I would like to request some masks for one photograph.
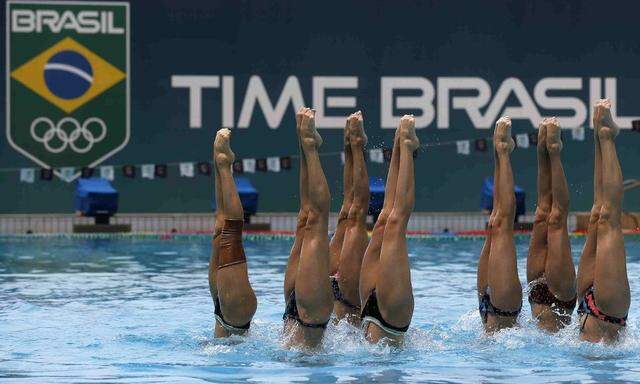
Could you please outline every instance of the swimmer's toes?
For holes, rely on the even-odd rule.
[[[512,125],[510,117],[506,116],[502,116],[496,123],[494,131],[494,136],[502,141],[507,141],[507,139],[511,137],[511,125]]]
[[[350,142],[359,145],[366,146],[368,139],[365,133],[364,128],[362,115],[359,111],[358,113],[354,114],[352,118],[350,118]]]
[[[594,108],[594,127],[599,137],[605,139],[609,138],[613,139],[619,134],[619,129],[617,125],[613,120],[611,112],[611,101],[608,99],[602,99],[597,101]]]
[[[512,152],[515,148],[515,143],[511,135],[511,120],[508,116],[504,116],[499,119],[496,123],[494,131],[494,144],[496,149],[500,151],[505,151]]]
[[[216,162],[220,162],[225,164],[233,162],[235,159],[235,155],[231,149],[230,145],[230,141],[231,131],[226,128],[222,128],[217,132],[215,141],[214,146],[215,158]]]
[[[311,147],[319,148],[323,143],[322,138],[315,127],[315,110],[309,109],[305,112],[305,116],[301,125],[300,134],[302,143],[304,146]]]
[[[562,150],[563,146],[561,139],[561,129],[558,122],[557,118],[553,117],[551,118],[545,119],[546,123],[547,133],[547,141],[546,139],[547,149],[551,152],[558,152]]]
[[[417,149],[420,143],[415,130],[415,118],[411,115],[406,115],[401,118],[400,125],[400,129],[399,134],[403,144],[407,145],[413,150]]]

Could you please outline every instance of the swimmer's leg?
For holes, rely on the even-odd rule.
[[[307,110],[303,117],[300,129],[301,142],[307,166],[309,207],[307,221],[300,256],[297,275],[305,277],[296,279],[295,290],[298,311],[301,320],[308,324],[326,324],[331,314],[333,305],[331,290],[329,283],[329,254],[328,219],[330,200],[329,188],[323,171],[318,153],[318,149],[322,142],[314,123],[315,111]],[[308,346],[315,346],[320,342],[323,332],[322,328],[307,328],[303,330],[305,334],[305,341]]]
[[[530,283],[544,275],[547,256],[547,232],[548,228],[547,223],[549,214],[551,210],[552,199],[551,188],[551,167],[546,142],[547,130],[545,125],[541,123],[538,129],[537,160],[538,162],[537,185],[537,201],[534,221],[527,260],[527,281]]]
[[[612,120],[610,112],[610,101],[602,100],[596,104],[596,115],[600,120],[600,124],[596,125],[600,142],[602,154],[602,206],[597,231],[597,240],[596,259],[594,273],[594,294],[596,303],[603,312],[611,316],[622,318],[627,315],[630,303],[630,294],[626,266],[626,257],[621,224],[623,188],[623,180],[614,140],[618,132],[618,128]]]
[[[396,327],[404,327],[410,324],[414,307],[414,302],[408,256],[408,249],[406,235],[407,225],[412,212],[415,200],[415,185],[413,153],[419,145],[419,141],[415,133],[415,120],[413,116],[405,115],[400,122],[399,135],[400,158],[394,206],[386,224],[379,263],[379,272],[376,284],[377,299],[381,315],[388,323]]]
[[[345,161],[343,169],[343,199],[341,208],[338,215],[338,219],[335,231],[330,242],[330,274],[335,275],[338,271],[338,267],[340,260],[340,256],[343,246],[345,234],[347,226],[347,221],[353,198],[353,160],[349,136],[349,122],[347,121],[344,131],[344,145]]]
[[[491,227],[489,226],[481,251],[477,271],[477,292],[479,297],[482,297],[486,291],[488,286],[488,264],[491,246]]]
[[[489,285],[489,271],[488,266],[493,228],[498,213],[499,191],[496,185],[499,185],[500,175],[500,166],[497,153],[494,148],[494,177],[493,175],[494,185],[492,209],[487,225],[487,232],[478,263],[477,278],[477,293],[479,298],[482,298],[485,294]]]
[[[364,149],[367,139],[364,131],[362,113],[357,112],[348,118],[350,137],[350,143],[353,160],[353,200],[348,214],[347,227],[339,263],[338,282],[340,290],[344,298],[352,305],[359,306],[360,299],[359,290],[359,281],[362,262],[368,242],[368,237],[366,227],[366,222],[369,200],[369,180],[364,155]],[[339,318],[350,313],[353,321],[359,320],[359,310],[347,307],[342,303],[337,302],[334,307]]]
[[[214,180],[215,190],[216,208],[214,229],[212,243],[212,249],[210,258],[208,274],[210,293],[215,303],[217,297],[216,275],[218,268],[218,260],[220,237],[224,223],[225,215],[221,187],[222,183],[220,180],[220,176],[215,165],[215,148],[214,151]]]
[[[215,147],[216,151],[215,162],[220,178],[224,209],[226,217],[223,232],[220,237],[220,245],[219,264],[216,276],[218,296],[223,317],[228,324],[235,326],[242,326],[250,322],[255,313],[257,304],[256,297],[248,279],[247,266],[246,262],[237,262],[233,261],[227,265],[223,264],[229,260],[223,260],[225,241],[236,242],[232,249],[232,258],[240,252],[243,253],[241,239],[242,232],[243,210],[231,171],[234,156],[229,145],[230,131],[223,128],[217,133]],[[216,323],[216,336],[225,336],[234,333],[220,327],[220,324]],[[228,231],[235,231],[236,235],[227,237]]]
[[[296,277],[298,269],[299,259],[303,241],[308,215],[309,208],[308,185],[307,165],[304,154],[301,147],[299,147],[300,151],[299,172],[300,207],[297,219],[297,224],[294,243],[291,249],[285,273],[284,286],[284,293],[285,303],[289,298],[290,294],[295,288]],[[296,129],[299,130],[303,115],[306,110],[305,108],[301,108],[296,114]],[[285,325],[289,322],[286,320]]]
[[[385,195],[382,209],[374,226],[371,237],[364,256],[361,269],[359,287],[361,309],[365,304],[370,294],[376,286],[376,283],[379,271],[379,262],[384,234],[389,215],[391,214],[394,204],[397,182],[400,157],[400,152],[399,139],[396,131],[390,164],[386,181],[385,190]]]
[[[513,236],[513,230],[515,215],[515,200],[513,174],[510,159],[510,153],[515,146],[511,135],[511,121],[507,118],[500,118],[496,124],[494,135],[494,145],[498,156],[499,168],[499,183],[494,185],[494,190],[498,190],[499,195],[498,204],[498,209],[492,230],[491,247],[488,264],[489,274],[490,299],[493,306],[503,311],[512,312],[518,311],[521,307],[522,297],[522,291],[517,272],[516,254]],[[515,325],[516,318],[509,318],[497,325],[499,327]]]
[[[545,273],[549,290],[556,298],[562,301],[570,301],[576,298],[575,271],[571,251],[567,222],[569,206],[569,192],[560,156],[562,147],[561,131],[556,118],[546,120],[547,134],[547,145],[551,167],[552,207],[548,221],[548,254],[545,269]]]
[[[583,298],[588,289],[593,285],[596,257],[597,239],[597,230],[602,204],[602,153],[599,139],[596,127],[600,124],[596,119],[594,106],[594,131],[594,199],[592,209],[591,209],[585,242],[578,267],[577,280],[577,293],[579,298]]]

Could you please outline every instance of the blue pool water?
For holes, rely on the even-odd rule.
[[[504,382],[624,382],[640,380],[640,309],[640,239],[627,237],[628,265],[632,297],[628,331],[619,346],[611,347],[580,342],[575,327],[556,335],[544,334],[531,321],[528,302],[524,304],[520,328],[503,331],[490,338],[483,336],[475,292],[475,267],[482,240],[410,240],[415,312],[405,347],[397,350],[364,342],[358,330],[344,323],[329,326],[322,350],[314,354],[282,349],[280,339],[283,306],[282,283],[290,241],[280,240],[246,241],[251,282],[260,302],[249,337],[218,340],[212,337],[213,311],[207,283],[207,267],[210,249],[208,238],[183,240],[0,239],[0,380],[36,383],[100,382],[129,383],[183,382],[188,383],[213,382]],[[520,276],[524,280],[527,237],[517,241]],[[573,238],[573,253],[577,260],[583,238]]]

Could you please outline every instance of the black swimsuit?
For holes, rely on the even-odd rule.
[[[215,317],[218,322],[221,326],[229,331],[235,331],[237,332],[249,330],[251,322],[249,322],[241,326],[237,326],[229,324],[224,318],[220,306],[220,302],[217,296],[214,301],[214,311]]]
[[[628,316],[621,318],[614,317],[603,313],[597,306],[595,302],[594,290],[593,286],[590,286],[584,296],[581,300],[577,312],[581,315],[591,315],[599,320],[622,326],[626,326]],[[584,320],[581,327],[581,331],[583,329],[586,323],[587,316],[584,316]]]
[[[516,311],[508,312],[510,311],[504,311],[497,308],[491,303],[490,296],[487,289],[483,295],[479,297],[479,310],[483,323],[487,323],[489,313],[495,316],[512,317],[517,317],[521,310],[521,308]]]
[[[354,305],[352,304],[345,298],[340,290],[338,281],[336,276],[330,276],[330,281],[331,281],[334,300],[339,302],[346,306],[347,307],[353,310],[358,311],[360,310],[360,306]]]
[[[320,324],[313,324],[304,322],[300,317],[298,312],[295,293],[295,289],[291,291],[291,292],[287,301],[286,306],[285,312],[283,316],[283,320],[290,319],[294,320],[301,325],[310,328],[320,328],[324,329],[327,327],[328,321],[324,323]]]
[[[394,326],[385,321],[380,312],[377,300],[376,291],[377,290],[373,289],[361,313],[362,325],[364,327],[370,322],[375,324],[388,333],[395,335],[402,335],[408,330],[409,326],[399,327]]]
[[[576,298],[568,301],[562,301],[556,298],[549,289],[548,284],[543,281],[534,281],[532,283],[528,298],[530,303],[548,306],[552,308],[559,308],[565,310],[569,314],[571,314],[576,304]]]

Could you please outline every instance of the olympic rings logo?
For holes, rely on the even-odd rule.
[[[60,153],[69,147],[77,153],[82,154],[89,152],[93,147],[95,143],[102,141],[107,135],[107,128],[105,123],[102,119],[95,117],[88,118],[82,125],[75,119],[71,117],[66,117],[62,119],[56,124],[50,119],[46,117],[39,117],[32,122],[30,128],[31,137],[36,141],[44,144],[45,149],[52,153]],[[38,135],[38,128],[44,125],[46,129],[42,135]],[[57,146],[52,146],[52,141],[56,137],[61,144]],[[65,130],[65,126],[73,127],[71,131]],[[82,139],[79,144],[77,143],[80,138]],[[81,143],[83,141],[87,142],[84,144]]]

